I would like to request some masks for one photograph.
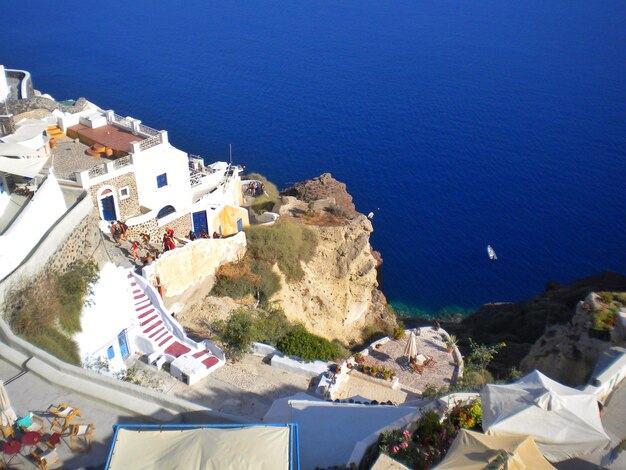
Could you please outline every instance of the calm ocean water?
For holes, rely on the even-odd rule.
[[[565,282],[606,270],[626,270],[626,4],[623,0],[502,2],[496,0],[467,2],[365,1],[323,2],[252,0],[232,2],[137,2],[81,2],[61,7],[53,2],[4,2],[0,20],[0,64],[32,71],[36,87],[60,100],[84,96],[100,105],[138,118],[151,127],[168,129],[173,145],[211,160],[227,157],[228,143],[233,143],[235,161],[266,175],[281,187],[327,171],[346,182],[360,212],[375,212],[373,246],[384,254],[383,290],[391,301],[413,311],[432,312],[450,305],[471,308],[485,302],[520,300],[540,293],[548,280]],[[490,263],[484,250],[490,243],[500,259]]]

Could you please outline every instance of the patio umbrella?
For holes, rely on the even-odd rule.
[[[416,340],[415,336],[413,332],[411,332],[407,341],[403,354],[409,357],[409,359],[412,357],[416,357],[417,353],[417,349]]]
[[[17,419],[17,417],[11,405],[3,383],[0,380],[0,426],[12,426]]]

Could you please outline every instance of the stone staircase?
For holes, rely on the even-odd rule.
[[[163,308],[155,304],[141,287],[133,274],[129,273],[128,278],[135,308],[134,317],[135,328],[133,333],[141,337],[141,343],[149,346],[147,351],[136,351],[148,355],[148,362],[160,368],[166,362],[170,362],[172,375],[177,375],[176,360],[185,364],[180,366],[193,371],[193,376],[188,375],[183,381],[190,384],[209,374],[215,369],[225,364],[225,359],[222,352],[219,359],[209,348],[205,342],[197,343],[181,333],[176,331],[164,316],[169,314]]]

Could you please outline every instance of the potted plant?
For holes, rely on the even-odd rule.
[[[370,375],[375,378],[378,372],[378,367],[374,366],[372,366],[370,370]]]
[[[383,378],[387,381],[390,381],[391,379],[391,371],[387,369],[384,369],[382,373],[383,374]]]
[[[445,344],[446,342],[447,352],[452,353],[455,349],[457,347],[458,341],[457,337],[454,335],[449,335],[446,339]]]
[[[362,366],[362,372],[365,374],[369,374],[371,369],[371,368],[372,367],[366,365]]]
[[[354,359],[357,364],[362,364],[365,362],[365,358],[359,353],[355,353],[357,354],[354,354]]]
[[[377,350],[381,348],[381,344],[379,343],[378,342],[375,346],[376,351]]]

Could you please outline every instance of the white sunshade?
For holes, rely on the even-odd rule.
[[[404,355],[408,356],[409,358],[418,356],[417,355],[417,348],[415,335],[411,330],[411,332],[407,340],[407,343],[404,350]]]
[[[557,462],[602,449],[611,441],[601,425],[596,396],[562,385],[550,379],[536,370],[514,383],[506,385],[486,385],[481,392],[481,398],[483,413],[483,427],[487,434],[502,436],[532,436],[543,453],[550,461]]]
[[[47,156],[39,158],[11,158],[3,156],[0,156],[0,171],[11,174],[31,178],[35,177],[48,160]],[[0,150],[0,155],[2,155],[1,148]]]
[[[11,405],[3,383],[0,381],[0,426],[13,426],[17,418],[16,414]]]
[[[553,466],[546,460],[532,438],[528,436],[492,436],[472,431],[461,429],[447,453],[445,459],[434,470],[482,470],[489,468],[488,464],[492,464],[493,468],[502,468],[495,465],[506,462],[505,468],[509,470],[554,470]]]
[[[290,466],[290,428],[286,426],[251,426],[247,427],[217,428],[211,427],[166,429],[154,428],[119,428],[113,446],[108,469],[135,470],[162,468],[173,469],[235,469],[288,470]]]

